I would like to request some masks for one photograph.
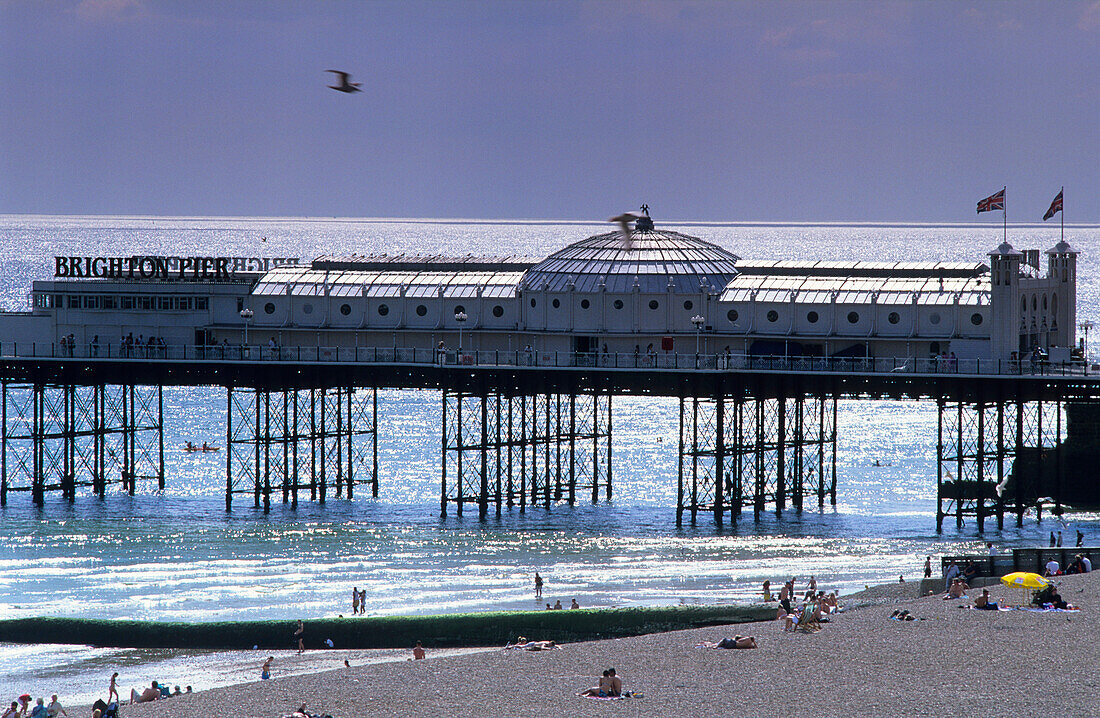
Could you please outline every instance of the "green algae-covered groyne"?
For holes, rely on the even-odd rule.
[[[520,612],[496,612],[443,615],[305,619],[307,648],[323,648],[325,639],[332,639],[335,648],[389,648],[410,647],[418,640],[432,647],[467,647],[503,645],[521,635],[533,639],[567,642],[612,638],[771,619],[776,609],[763,606],[677,606],[658,607]],[[31,644],[82,644],[105,647],[250,649],[254,646],[264,649],[296,648],[294,620],[206,622],[195,623],[41,617],[0,620],[0,642]]]

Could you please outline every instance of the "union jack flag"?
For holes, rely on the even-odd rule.
[[[988,211],[1005,209],[1005,189],[1002,190],[982,200],[977,203],[977,213]]]
[[[1055,213],[1063,210],[1063,190],[1060,191],[1053,201],[1049,208],[1043,217],[1044,221],[1053,217]]]

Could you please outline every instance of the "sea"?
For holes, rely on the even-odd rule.
[[[82,493],[71,503],[52,495],[37,509],[26,494],[13,494],[0,513],[0,618],[51,616],[186,621],[319,618],[350,614],[352,587],[366,590],[368,616],[539,609],[547,601],[576,599],[584,607],[745,603],[758,595],[762,581],[815,577],[820,587],[850,592],[874,583],[919,579],[926,558],[954,552],[1045,545],[1052,530],[1100,542],[1100,513],[1069,511],[1061,517],[1028,515],[1022,527],[947,523],[936,533],[935,406],[917,401],[841,401],[838,414],[837,505],[746,518],[720,526],[704,516],[695,526],[675,526],[677,403],[667,398],[626,397],[614,399],[614,499],[596,504],[504,511],[500,518],[439,517],[441,396],[432,390],[379,392],[379,498],[361,489],[353,500],[330,499],[324,507],[303,500],[295,511],[277,501],[267,515],[243,499],[224,510],[224,455],[185,452],[185,442],[224,444],[224,389],[202,387],[165,389],[166,489],[142,485],[132,498],[116,490],[103,500]],[[610,227],[598,222],[321,218],[0,216],[0,309],[27,312],[32,280],[52,277],[54,256],[195,255],[274,257],[367,254],[523,255],[539,257]],[[751,259],[922,261],[980,261],[1004,239],[1000,222],[961,224],[787,224],[662,222],[658,226],[692,234]],[[159,678],[200,689],[240,680],[258,670],[257,656],[0,644],[0,702],[27,691],[85,704],[102,694],[111,670],[124,670],[124,687]],[[1065,237],[1079,252],[1077,321],[1100,320],[1100,225],[1066,225]],[[1059,241],[1059,226],[1012,224],[1006,232],[1014,247],[1046,249]],[[543,601],[533,598],[534,572],[546,579]]]

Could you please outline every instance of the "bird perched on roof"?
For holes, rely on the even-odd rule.
[[[334,73],[337,77],[340,84],[327,86],[330,88],[339,91],[347,93],[361,92],[360,85],[363,84],[358,82],[354,83],[350,82],[350,74],[344,71],[336,70],[325,70],[328,72]]]

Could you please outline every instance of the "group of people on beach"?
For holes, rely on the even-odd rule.
[[[765,580],[762,590],[764,602],[778,601],[777,620],[784,621],[784,631],[805,630],[818,630],[823,622],[830,622],[830,617],[842,611],[835,590],[827,595],[824,590],[818,590],[816,578],[811,575],[806,589],[801,595],[800,601],[795,591],[796,576],[785,581],[776,599],[772,594],[770,580]]]
[[[541,599],[545,582],[541,575],[536,570],[534,578],[535,599]],[[559,598],[553,605],[546,603],[545,610],[563,610],[564,608]],[[571,599],[570,609],[580,609],[581,607],[576,598]]]
[[[360,590],[356,587],[353,587],[352,598],[352,614],[355,615],[365,614],[366,598],[366,589]]]
[[[56,718],[60,715],[68,716],[58,699],[58,695],[52,695],[50,704],[46,704],[43,697],[38,697],[33,707],[30,702],[32,698],[30,694],[23,694],[10,704],[9,708],[2,714],[2,718]]]

